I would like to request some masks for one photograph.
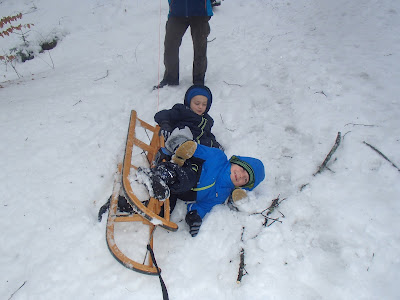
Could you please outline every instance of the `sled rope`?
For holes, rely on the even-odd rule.
[[[159,276],[161,286],[163,295],[163,300],[169,300],[167,289],[165,284],[163,280],[155,258],[154,252],[152,248],[151,247],[151,241],[157,226],[152,229],[149,240],[147,245],[147,249],[150,254],[152,260],[156,268],[158,276]],[[146,261],[147,254],[146,252],[145,259]]]
[[[160,81],[160,72],[161,48],[161,0],[159,2],[159,32],[158,36],[159,40],[159,44],[158,63],[158,84]],[[157,111],[159,111],[159,103],[160,93],[160,89],[157,89]]]
[[[149,242],[147,245],[147,249],[150,254],[152,260],[156,268],[159,278],[162,290],[163,298],[163,300],[169,300],[167,289],[165,284],[163,280],[161,275],[160,270],[158,267],[153,250],[150,244],[150,239]],[[152,237],[154,233],[154,232],[157,227],[156,227],[152,230],[151,237]]]
[[[149,251],[155,266],[157,270],[157,271],[160,281],[162,289],[163,296],[163,300],[169,300],[167,289],[161,275],[155,258],[154,253],[149,243],[147,246],[147,248]]]

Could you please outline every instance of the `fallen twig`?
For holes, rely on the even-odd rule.
[[[354,126],[358,126],[371,127],[376,127],[376,125],[363,124],[355,123],[348,123],[344,125],[346,126],[350,125]]]
[[[25,281],[12,295],[7,299],[10,300],[14,295],[15,294],[24,286],[27,281]]]
[[[220,117],[223,124],[228,131],[234,132],[236,130],[234,130],[227,128],[227,126],[225,124],[221,114],[220,113]]]
[[[375,253],[373,253],[370,261],[372,263],[373,258],[374,260],[375,254]],[[367,268],[367,271],[369,271],[370,267],[369,265]]]
[[[363,143],[365,144],[375,151],[379,154],[386,160],[394,167],[400,172],[400,169],[389,159],[380,151],[376,148],[368,143],[364,141]]]
[[[106,75],[100,78],[93,80],[96,81],[106,78],[107,76],[108,78],[109,72],[109,70],[107,70],[106,73]]]
[[[237,86],[241,87],[243,86],[239,84],[235,84],[229,83],[225,81],[222,81],[226,84],[232,86]]]
[[[259,214],[263,216],[265,219],[263,225],[264,227],[268,227],[274,223],[277,222],[283,223],[278,219],[280,218],[273,219],[275,218],[270,218],[269,215],[274,212],[274,211],[279,205],[282,201],[286,200],[286,198],[285,198],[281,200],[280,199],[278,194],[278,197],[272,200],[272,201],[271,205],[267,208],[260,212],[253,213],[250,215],[255,215]],[[269,225],[268,222],[269,220],[273,220],[272,221]],[[285,217],[281,212],[281,214],[283,218]]]
[[[299,189],[299,191],[303,191],[303,189],[304,189],[310,184],[308,183],[304,184],[302,184]]]
[[[74,104],[72,105],[74,106],[83,101],[81,100],[80,100]]]
[[[240,253],[240,259],[238,275],[237,280],[237,284],[240,284],[243,276],[247,274],[249,274],[248,273],[245,268],[244,257],[244,249],[242,246]],[[241,241],[243,242],[243,236],[245,227],[242,227]]]
[[[338,132],[336,140],[334,145],[328,154],[323,162],[319,167],[316,173],[313,174],[313,176],[315,176],[320,173],[326,168],[327,164],[331,158],[334,153],[337,149],[340,144],[341,140],[341,132]]]
[[[324,95],[326,97],[328,96],[323,92],[325,91],[318,91],[314,93],[317,94],[317,93],[320,94]]]

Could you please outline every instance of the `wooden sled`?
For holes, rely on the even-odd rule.
[[[117,222],[140,222],[147,227],[149,231],[147,247],[153,248],[153,234],[157,225],[171,231],[175,231],[179,228],[175,223],[170,221],[170,203],[168,198],[162,202],[152,197],[145,201],[139,199],[132,186],[131,175],[140,165],[132,158],[133,152],[138,153],[147,160],[148,166],[152,167],[156,155],[159,149],[164,146],[164,139],[158,135],[159,130],[159,126],[152,126],[137,117],[136,111],[132,110],[126,144],[125,154],[123,164],[119,164],[114,183],[113,192],[110,203],[109,212],[107,221],[106,238],[108,247],[112,254],[121,264],[130,269],[146,274],[153,275],[157,275],[158,271],[150,255],[146,252],[144,259],[140,262],[130,258],[117,246],[115,238],[115,227]],[[123,214],[118,212],[118,197],[121,192],[124,193],[128,202],[136,213],[130,214]],[[136,133],[139,128],[148,135],[144,137],[150,140],[149,145],[138,138]],[[164,217],[158,216],[163,208],[164,213]],[[135,246],[135,240],[132,240],[132,246]]]

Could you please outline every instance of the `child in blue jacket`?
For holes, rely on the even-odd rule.
[[[229,197],[234,190],[239,188],[251,191],[263,181],[265,177],[264,165],[260,160],[251,157],[237,156],[233,156],[228,160],[226,155],[222,150],[197,144],[187,136],[180,135],[179,131],[175,130],[166,144],[166,148],[174,154],[171,161],[161,163],[146,173],[150,178],[151,186],[147,186],[151,195],[160,200],[170,197],[171,211],[174,207],[177,199],[188,201],[195,201],[187,206],[187,214],[185,219],[190,228],[190,232],[193,237],[197,235],[204,217],[215,205],[224,203]],[[139,169],[139,173],[144,171]]]
[[[167,140],[172,131],[176,128],[182,129],[187,126],[193,134],[193,139],[199,144],[217,148],[222,148],[214,136],[211,132],[214,121],[208,113],[212,104],[212,93],[208,87],[201,85],[194,85],[189,88],[185,94],[183,104],[177,103],[170,109],[163,110],[156,113],[154,117],[155,121],[160,125],[160,130],[165,140]]]

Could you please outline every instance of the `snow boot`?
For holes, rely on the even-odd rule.
[[[197,143],[193,141],[187,141],[182,144],[176,149],[174,154],[172,157],[171,161],[176,164],[182,167],[186,160],[192,157],[195,152],[197,148]]]
[[[165,148],[163,147],[159,149],[159,150],[156,154],[154,160],[154,165],[157,166],[164,161],[169,161],[171,160],[171,156],[172,154]]]
[[[174,86],[180,85],[179,84],[179,82],[174,81],[176,82],[169,81],[165,79],[163,79],[159,84],[153,87],[153,90],[160,89],[167,85]]]
[[[148,190],[151,197],[153,197],[160,201],[163,201],[170,197],[170,192],[169,188],[166,183],[160,176],[160,175],[155,174],[154,169],[142,168],[139,167],[136,175],[139,182],[144,184]]]
[[[238,188],[234,190],[231,195],[232,201],[235,202],[243,199],[247,197],[247,194],[245,190],[240,188]]]
[[[167,168],[165,164],[161,164],[152,169],[152,173],[156,176],[160,177],[168,186],[173,184],[175,183],[176,175],[175,171],[168,168]]]

